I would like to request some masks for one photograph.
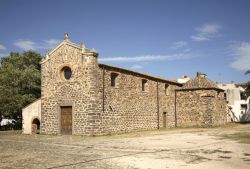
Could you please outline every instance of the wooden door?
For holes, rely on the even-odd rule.
[[[61,107],[61,134],[72,134],[72,107],[70,106],[66,106],[68,107]]]
[[[166,112],[163,112],[163,128],[166,128],[167,124],[165,123],[167,123],[167,119]]]

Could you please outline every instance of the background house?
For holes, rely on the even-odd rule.
[[[230,119],[231,121],[240,122],[250,122],[250,112],[249,97],[247,98],[244,94],[245,88],[244,90],[244,85],[238,85],[233,83],[227,84],[217,83],[218,87],[224,90],[224,96],[228,103],[229,112],[231,119]]]

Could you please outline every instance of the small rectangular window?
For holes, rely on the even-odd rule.
[[[247,104],[241,104],[241,114],[242,114],[246,113],[247,109]]]
[[[247,98],[245,93],[244,92],[240,92],[240,99],[242,100],[246,100]]]
[[[165,84],[165,95],[169,95],[169,84]]]
[[[227,100],[227,94],[228,93],[224,92],[224,99]]]
[[[242,109],[246,110],[247,108],[247,104],[241,104],[241,109]]]
[[[116,79],[118,75],[117,73],[111,73],[111,86],[114,87],[116,86]]]
[[[142,91],[145,91],[146,87],[147,80],[146,79],[142,79]]]

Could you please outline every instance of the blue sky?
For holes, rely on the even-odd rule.
[[[8,55],[9,52],[14,51],[34,50],[43,54],[48,50],[52,48],[63,39],[64,32],[68,32],[72,42],[79,43],[84,42],[88,48],[95,48],[99,53],[99,58],[100,62],[125,68],[137,70],[137,71],[172,79],[187,75],[193,77],[197,71],[205,72],[211,80],[227,83],[232,81],[239,82],[249,81],[250,77],[243,74],[250,66],[250,0],[174,0],[170,1],[166,0],[102,0],[70,0],[66,1],[60,0],[27,1],[13,0],[0,0],[0,56]]]

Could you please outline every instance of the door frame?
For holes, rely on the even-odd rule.
[[[162,125],[163,123],[163,128],[167,128],[168,124],[167,126],[167,112],[163,112],[162,115],[162,123],[163,121]],[[164,121],[164,119],[165,119],[165,120]]]
[[[39,134],[41,133],[41,120],[38,116],[34,116],[34,118],[33,116],[30,123],[31,125],[31,134],[33,134],[33,121],[36,119],[38,119],[40,124],[39,127],[40,127],[39,131],[40,129]],[[37,133],[36,132],[36,134],[37,134]]]
[[[72,101],[64,100],[59,102],[57,107],[58,125],[57,124],[58,128],[58,132],[57,133],[61,135],[62,135],[61,130],[61,107],[65,107],[69,106],[72,107],[72,135],[74,135],[74,107],[75,107]]]

